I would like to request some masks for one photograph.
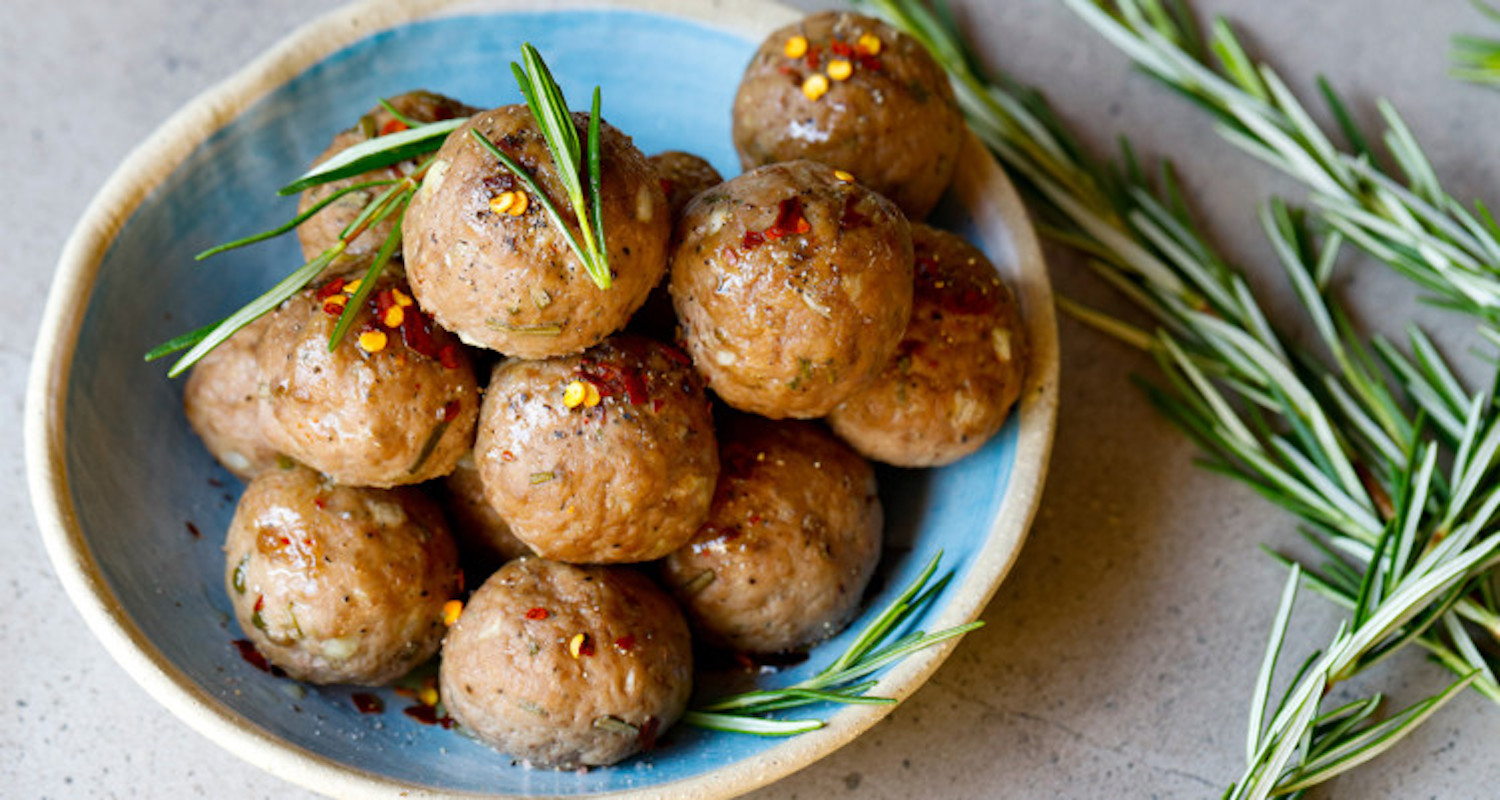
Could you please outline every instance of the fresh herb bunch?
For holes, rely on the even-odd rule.
[[[902,629],[948,585],[951,573],[932,583],[942,556],[941,551],[928,562],[918,577],[888,606],[860,632],[846,652],[812,678],[782,688],[752,691],[719,698],[691,709],[682,717],[684,722],[703,728],[768,736],[786,736],[823,728],[825,722],[818,719],[785,719],[769,716],[773,712],[820,703],[876,705],[895,704],[895,699],[865,695],[878,681],[863,679],[882,668],[920,650],[984,626],[980,620],[927,634],[919,630],[906,632],[887,643],[892,634]]]
[[[147,362],[187,349],[167,373],[176,378],[236,332],[272,310],[312,282],[364,232],[390,218],[396,222],[368,268],[358,290],[345,305],[328,342],[330,351],[339,346],[384,270],[401,246],[401,219],[444,140],[468,119],[464,116],[425,124],[406,117],[385,100],[380,103],[408,128],[354,144],[278,190],[281,196],[427,156],[398,179],[364,181],[338,190],[279,227],[206,250],[197,256],[198,260],[284,235],[339,199],[354,192],[382,189],[341,232],[335,244],[288,275],[265,293],[226,318],[164,342],[145,354]],[[542,132],[561,182],[568,192],[583,235],[582,245],[532,175],[475,131],[475,136],[540,199],[595,283],[603,290],[611,285],[600,202],[602,176],[599,149],[601,92],[595,87],[588,136],[586,171],[580,161],[580,144],[562,93],[539,52],[529,44],[522,44],[524,67],[513,62],[511,66],[530,111]],[[579,175],[587,175],[593,207],[591,215],[584,201]]]
[[[1449,75],[1457,79],[1490,86],[1500,86],[1500,40],[1489,38],[1465,35],[1454,35],[1451,41]],[[1471,0],[1471,4],[1485,16],[1494,21],[1500,21],[1500,10],[1480,0]]]
[[[1155,78],[1209,112],[1223,138],[1307,185],[1320,219],[1378,259],[1430,292],[1435,303],[1480,317],[1485,322],[1480,331],[1500,343],[1500,226],[1481,201],[1471,211],[1445,191],[1413,134],[1391,104],[1381,99],[1377,104],[1385,126],[1380,137],[1401,176],[1381,166],[1366,136],[1353,122],[1341,99],[1325,79],[1318,84],[1348,146],[1341,148],[1313,120],[1275,71],[1252,60],[1225,19],[1216,19],[1206,41],[1181,0],[1063,0],[1078,15]]]
[[[1210,467],[1234,476],[1302,518],[1304,532],[1329,558],[1318,574],[1293,569],[1252,703],[1246,772],[1224,795],[1235,798],[1297,793],[1383,752],[1467,685],[1500,700],[1493,677],[1463,621],[1472,618],[1496,633],[1496,605],[1482,576],[1500,557],[1496,453],[1500,450],[1500,413],[1490,396],[1466,393],[1424,335],[1413,330],[1411,359],[1383,339],[1366,349],[1341,308],[1327,300],[1324,290],[1343,236],[1337,228],[1319,245],[1300,216],[1277,202],[1263,213],[1265,228],[1333,363],[1289,345],[1268,321],[1242,277],[1196,230],[1170,165],[1155,190],[1126,144],[1121,169],[1091,158],[1034,91],[986,79],[960,41],[951,18],[912,0],[868,0],[889,20],[924,43],[949,73],[973,129],[1031,188],[1045,217],[1043,232],[1084,252],[1092,269],[1153,317],[1160,328],[1150,333],[1071,303],[1064,306],[1088,322],[1155,354],[1168,379],[1167,386],[1147,388],[1154,402],[1206,449]],[[1320,707],[1330,688],[1415,641],[1462,676],[1449,689],[1380,722],[1372,721],[1379,694],[1324,713]],[[1305,579],[1314,588],[1348,605],[1352,617],[1323,653],[1306,660],[1267,723],[1268,695],[1298,583]],[[1436,469],[1440,450],[1453,456],[1446,475]]]

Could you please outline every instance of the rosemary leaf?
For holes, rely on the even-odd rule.
[[[286,223],[276,228],[214,247],[197,254],[194,258],[201,261],[215,255],[277,237],[294,230],[320,211],[348,194],[373,188],[387,186],[398,183],[395,179],[364,182],[345,187],[322,199]]]
[[[423,124],[355,144],[305,173],[297,179],[279,190],[280,195],[295,194],[312,186],[364,173],[374,169],[388,166],[436,151],[445,137],[468,119],[461,117]]]

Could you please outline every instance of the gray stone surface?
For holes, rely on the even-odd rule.
[[[1260,544],[1294,546],[1293,521],[1249,492],[1192,466],[1193,449],[1127,383],[1132,374],[1151,375],[1151,363],[1068,321],[1062,323],[1063,405],[1051,476],[1039,517],[1020,561],[985,613],[989,626],[967,639],[931,683],[858,742],[758,795],[767,798],[861,797],[1172,798],[1216,796],[1241,766],[1245,704],[1284,574],[1257,551]],[[5,292],[0,292],[0,365],[4,370],[0,516],[11,523],[0,543],[0,671],[7,683],[0,705],[0,795],[21,798],[311,797],[220,750],[156,705],[104,654],[67,601],[47,562],[26,498],[19,425],[25,371],[53,264],[71,224],[117,162],[170,113],[307,19],[336,5],[332,0],[261,0],[251,3],[68,0],[34,3],[0,2],[0,173],[6,180]],[[1200,114],[1126,67],[1118,54],[1050,0],[966,0],[957,3],[988,63],[1042,88],[1096,147],[1127,133],[1143,153],[1177,160],[1203,218],[1289,326],[1297,330],[1291,298],[1254,223],[1254,205],[1273,191],[1301,199],[1303,191],[1217,140]],[[1305,91],[1319,72],[1347,91],[1360,118],[1371,119],[1376,96],[1390,97],[1409,119],[1455,196],[1496,198],[1493,132],[1500,129],[1500,93],[1454,83],[1443,72],[1449,34],[1500,30],[1460,1],[1328,0],[1317,3],[1240,3],[1217,0],[1199,8],[1229,12],[1255,46]],[[1496,796],[1500,773],[1491,742],[1500,736],[1500,711],[1466,695],[1389,754],[1320,792],[1322,798],[1476,798]],[[1352,255],[1339,282],[1359,315],[1373,329],[1393,332],[1410,319],[1429,326],[1460,358],[1473,340],[1472,324],[1414,304],[1410,285]],[[1399,704],[1442,685],[1446,675],[1411,652],[1375,671],[1356,688],[1387,690]],[[1338,617],[1314,598],[1303,605],[1289,648],[1302,655],[1325,641]],[[1113,309],[1122,304],[1060,253],[1053,266],[1059,292]]]

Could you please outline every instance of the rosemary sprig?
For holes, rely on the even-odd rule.
[[[1240,479],[1302,518],[1311,540],[1329,556],[1331,566],[1308,582],[1347,599],[1352,618],[1323,655],[1309,658],[1265,727],[1270,677],[1279,656],[1295,589],[1287,590],[1252,706],[1246,773],[1224,796],[1238,798],[1294,793],[1382,753],[1467,685],[1496,696],[1495,679],[1469,636],[1465,618],[1497,631],[1492,597],[1473,581],[1500,559],[1500,489],[1493,489],[1500,446],[1500,413],[1489,396],[1466,394],[1421,332],[1413,332],[1413,359],[1382,340],[1366,349],[1341,310],[1322,293],[1343,235],[1337,229],[1319,246],[1300,218],[1280,203],[1268,207],[1262,219],[1294,288],[1333,359],[1333,366],[1287,344],[1270,324],[1241,276],[1196,232],[1171,169],[1164,169],[1159,193],[1154,191],[1127,145],[1121,169],[1091,160],[1035,92],[982,79],[951,26],[916,0],[872,0],[883,15],[927,45],[948,71],[973,129],[1040,196],[1044,232],[1085,252],[1090,268],[1156,319],[1160,329],[1150,333],[1072,304],[1069,308],[1086,321],[1156,354],[1169,384],[1148,389],[1154,402],[1210,453],[1209,466]],[[1371,722],[1379,695],[1320,715],[1329,687],[1380,662],[1409,643],[1419,643],[1462,677],[1447,690],[1381,722]],[[1159,36],[1173,17],[1159,3],[1148,3],[1140,24]],[[1438,475],[1436,455],[1441,448],[1453,455],[1448,474]],[[1234,61],[1235,43],[1220,38],[1215,47]],[[1194,41],[1183,31],[1174,42]]]
[[[1500,40],[1490,38],[1456,34],[1451,40],[1450,59],[1451,63],[1449,75],[1457,79],[1490,86],[1500,86]],[[1471,4],[1485,16],[1494,21],[1500,21],[1500,10],[1481,0],[1471,0]]]
[[[942,557],[941,551],[928,562],[919,576],[865,627],[841,656],[813,677],[782,688],[752,691],[719,698],[688,711],[682,719],[689,724],[710,729],[767,736],[792,735],[822,728],[825,722],[815,719],[781,719],[764,716],[769,713],[819,703],[879,705],[896,703],[895,699],[865,695],[877,682],[863,679],[882,668],[920,650],[982,627],[982,620],[956,626],[930,634],[915,630],[887,641],[947,586],[950,576],[931,582]]]
[[[371,170],[393,165],[436,151],[448,135],[467,121],[467,117],[456,117],[436,122],[418,124],[407,129],[383,135],[357,143],[311,169],[278,191],[283,196],[298,193],[313,186],[365,173]]]
[[[559,181],[567,193],[582,235],[582,243],[572,234],[544,192],[534,187],[532,193],[545,201],[546,208],[592,279],[600,289],[608,289],[612,281],[603,225],[600,192],[602,173],[600,150],[600,89],[595,87],[589,122],[586,154],[582,151],[577,130],[563,94],[542,57],[532,45],[525,43],[522,47],[524,67],[512,61],[511,66],[526,103],[543,135]],[[501,157],[502,163],[531,187],[537,184],[510,159]],[[580,176],[586,165],[592,208],[586,200]],[[481,136],[481,140],[492,153],[499,153],[498,149]]]
[[[1227,20],[1215,19],[1208,44],[1219,64],[1213,67],[1205,50],[1186,43],[1202,40],[1190,15],[1178,1],[1165,8],[1162,0],[1063,0],[1079,16],[1154,77],[1206,110],[1217,122],[1216,130],[1228,141],[1309,186],[1313,204],[1323,221],[1384,263],[1431,293],[1433,302],[1483,318],[1485,335],[1500,341],[1500,228],[1482,202],[1470,210],[1446,192],[1408,126],[1389,102],[1376,103],[1385,126],[1380,138],[1402,177],[1382,168],[1329,82],[1319,80],[1320,89],[1349,147],[1342,149],[1313,120],[1275,71],[1251,60]]]
[[[342,232],[336,244],[277,283],[273,288],[227,318],[173,338],[149,350],[144,360],[152,361],[183,350],[189,351],[170,368],[169,377],[179,376],[219,344],[308,285],[367,229],[393,216],[397,222],[383,242],[358,291],[345,305],[328,343],[331,351],[340,344],[383,270],[394,257],[401,242],[400,220],[433,159],[429,158],[400,179],[366,181],[340,189],[276,228],[208,249],[197,256],[198,260],[284,235],[338,199],[354,192],[384,188]],[[534,177],[475,130],[474,136],[530,189],[562,232],[595,284],[608,290],[611,278],[601,210],[600,89],[594,88],[586,154],[593,214],[589,213],[580,181],[580,143],[562,92],[540,54],[528,43],[522,49],[525,67],[511,63],[522,94],[542,130],[561,181],[567,190],[584,239],[580,242]],[[465,116],[426,124],[408,117],[383,98],[379,104],[409,128],[357,143],[316,166],[278,191],[282,196],[435,153],[449,134],[468,120]]]

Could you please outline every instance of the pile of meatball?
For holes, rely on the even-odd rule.
[[[370,229],[307,289],[228,341],[196,366],[185,387],[186,416],[214,456],[247,484],[226,537],[225,584],[239,623],[262,656],[294,678],[312,683],[387,684],[440,652],[439,691],[445,712],[475,736],[515,759],[558,769],[612,764],[641,751],[682,716],[692,691],[694,646],[763,656],[803,650],[839,632],[855,615],[881,553],[883,514],[870,459],[907,467],[947,464],[974,451],[999,430],[1020,391],[1027,349],[1013,297],[982,253],[955,235],[921,224],[953,176],[965,127],[944,74],[916,41],[869,17],[828,11],[773,33],[750,62],[734,106],[734,140],[746,172],[726,182],[704,159],[676,151],[646,158],[621,131],[602,125],[602,206],[613,284],[600,290],[535,197],[468,133],[478,129],[529,171],[575,226],[542,135],[525,105],[480,111],[426,91],[401,95],[338,135],[321,159],[416,120],[469,119],[446,140],[399,224],[404,252],[363,296],[358,285],[390,227]],[[298,229],[308,256],[325,251],[371,198],[353,191]],[[353,183],[403,175],[404,164],[306,191],[304,208]],[[365,298],[342,345],[327,347],[335,322],[356,296]]]

